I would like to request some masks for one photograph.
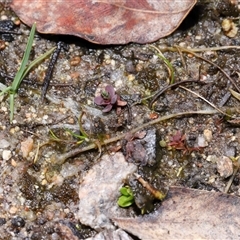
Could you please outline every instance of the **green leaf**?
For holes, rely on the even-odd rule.
[[[119,197],[118,201],[118,205],[121,207],[127,207],[131,206],[134,202],[134,196],[130,196],[126,197],[127,196],[123,196]]]
[[[126,187],[122,187],[120,190],[120,193],[125,196],[128,196],[129,194]]]
[[[12,91],[12,87],[10,86],[8,87],[6,87],[1,91],[0,96],[1,96],[8,92]]]
[[[36,26],[36,23],[34,23],[31,29],[31,31],[28,40],[25,52],[19,69],[13,81],[12,86],[13,91],[16,92],[18,89],[20,84],[23,79],[23,77],[22,77],[25,70],[26,66],[27,65],[30,54],[31,51],[34,38]]]
[[[72,136],[78,139],[84,140],[87,138],[85,136],[74,133],[74,132],[67,128],[65,128],[66,133],[67,132]]]
[[[131,206],[134,202],[134,196],[132,191],[130,187],[128,186],[124,186],[126,187],[122,187],[120,190],[121,195],[118,200],[118,205],[121,207],[127,207]]]
[[[50,136],[51,138],[56,141],[60,141],[60,140],[51,129],[49,130]]]
[[[170,79],[170,84],[173,84],[175,80],[174,79],[174,70],[172,64],[163,56],[165,55],[157,54],[156,54],[160,59],[164,61],[164,62],[167,66],[169,68],[171,80]]]
[[[47,57],[53,53],[53,52],[56,48],[57,47],[53,47],[53,48],[49,50],[45,53],[41,55],[31,62],[27,67],[24,72],[22,76],[21,82],[23,78],[24,80],[24,78],[33,67],[38,64],[42,61]]]
[[[56,47],[53,48],[48,51],[37,58],[33,61],[27,66],[34,39],[35,32],[36,28],[36,24],[34,23],[31,29],[26,48],[23,58],[21,62],[20,67],[11,85],[11,86],[3,88],[1,85],[2,92],[1,90],[0,96],[5,95],[3,94],[7,93],[9,94],[10,108],[10,122],[12,122],[14,113],[14,101],[15,95],[17,92],[21,83],[24,78],[35,65],[39,63],[53,52],[56,48]]]
[[[12,122],[14,113],[14,102],[15,94],[14,93],[10,93],[9,97],[10,105],[10,122]]]
[[[127,185],[126,187],[122,187],[120,190],[120,193],[125,196],[128,196],[133,195],[132,191],[131,190]]]

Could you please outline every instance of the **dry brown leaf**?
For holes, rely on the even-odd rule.
[[[177,28],[195,4],[196,0],[144,0],[57,0],[12,0],[11,7],[25,24],[31,26],[35,21],[37,26],[37,30],[42,33],[64,34],[75,35],[95,43],[104,44],[124,44],[129,42],[146,43],[155,41],[160,38],[170,34]]]
[[[172,187],[169,191],[167,199],[163,201],[162,205],[155,213],[136,218],[113,218],[114,222],[121,228],[144,240],[146,239],[157,240],[162,239],[166,240],[179,239],[239,239],[240,233],[240,198],[232,195],[216,192],[210,192],[201,190],[197,190],[178,187]]]

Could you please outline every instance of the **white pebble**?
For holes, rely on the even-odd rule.
[[[208,143],[203,135],[199,135],[197,139],[197,143],[199,147],[204,147],[208,146]]]
[[[11,158],[12,154],[10,150],[3,150],[2,155],[3,160],[9,160]]]

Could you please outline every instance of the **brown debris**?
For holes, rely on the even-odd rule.
[[[162,0],[133,0],[129,1],[123,0],[118,1],[102,0],[92,1],[94,0],[75,0],[67,1],[63,0],[59,1],[51,0],[46,1],[20,0],[13,0],[11,6],[21,20],[25,23],[30,26],[36,21],[37,30],[42,33],[46,33],[75,35],[85,39],[91,42],[102,44],[123,44],[131,42],[144,43],[153,42],[160,38],[170,34],[177,28],[195,4],[197,0],[174,0],[170,1]]]

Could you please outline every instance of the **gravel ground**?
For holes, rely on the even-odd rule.
[[[150,45],[129,44],[124,46],[97,46],[71,36],[50,36],[36,34],[31,55],[31,61],[61,41],[68,45],[69,50],[62,50],[55,66],[49,89],[45,101],[41,102],[41,89],[49,59],[35,67],[21,85],[15,100],[15,110],[13,123],[9,123],[9,102],[7,96],[1,97],[0,108],[0,239],[92,239],[99,231],[102,239],[109,239],[110,234],[127,239],[132,239],[119,229],[117,233],[104,232],[115,229],[110,220],[112,216],[137,216],[143,210],[146,214],[160,206],[131,174],[135,171],[155,187],[164,191],[173,185],[224,192],[237,164],[240,150],[239,146],[240,136],[237,119],[233,124],[219,112],[212,114],[194,114],[171,119],[147,126],[139,130],[143,137],[128,132],[161,117],[182,112],[213,109],[210,105],[195,95],[178,86],[165,91],[153,104],[154,111],[148,107],[151,95],[168,84],[169,74],[166,66]],[[232,83],[216,65],[220,66],[239,86],[239,50],[235,48],[223,50],[203,49],[224,46],[239,46],[239,32],[235,29],[237,35],[231,36],[222,30],[222,20],[238,17],[238,10],[226,1],[200,1],[178,30],[171,35],[152,44],[161,49],[165,57],[173,66],[176,82],[188,80],[198,80],[198,82],[189,83],[184,86],[201,95],[213,104],[229,114],[237,117],[239,102],[236,98],[229,96],[229,87],[233,88]],[[14,28],[21,35],[12,35],[13,41],[1,41],[4,45],[0,51],[0,84],[10,85],[23,55],[30,29],[23,24],[19,24]],[[107,85],[113,85],[119,96],[128,103],[128,107],[122,107],[119,115],[114,109],[108,113],[103,113],[101,107],[94,104],[94,97]],[[123,183],[128,183],[134,192],[136,204],[128,209],[120,209],[116,203],[119,196],[119,189]],[[175,45],[204,50],[198,54],[214,63],[210,64],[190,53],[182,53],[166,49]],[[13,12],[0,0],[0,20],[12,20],[19,23]],[[227,193],[240,195],[239,181],[240,176],[237,172]],[[82,114],[80,125],[88,135],[88,139],[81,143],[67,129],[79,135],[79,118]],[[96,145],[115,137],[119,138],[107,145],[102,146],[100,155]],[[86,183],[90,177],[93,181],[89,192],[85,191]],[[115,169],[122,169],[118,181],[111,181],[117,179]],[[76,149],[83,149],[87,151],[75,155]],[[234,18],[233,22],[238,26],[240,21]],[[96,148],[86,149],[91,143]],[[118,160],[124,167],[116,165]],[[108,216],[108,207],[112,212]],[[109,164],[109,157],[114,164]],[[58,140],[52,138],[57,135]]]

